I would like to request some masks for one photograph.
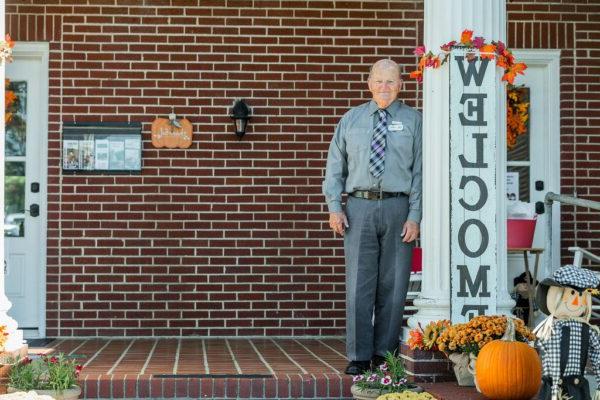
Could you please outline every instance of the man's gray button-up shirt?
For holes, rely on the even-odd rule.
[[[373,177],[369,171],[370,146],[377,117],[378,105],[371,101],[351,109],[343,116],[337,126],[329,148],[325,178],[323,184],[323,190],[330,212],[342,212],[342,193],[349,193],[359,190],[368,190],[390,192],[403,192],[409,196],[409,209],[408,220],[420,223],[421,219],[422,163],[422,118],[419,112],[397,100],[386,108],[388,129],[386,137],[385,162],[384,173],[378,178]]]

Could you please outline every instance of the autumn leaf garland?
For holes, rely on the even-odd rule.
[[[513,84],[516,77],[519,74],[523,75],[527,66],[523,63],[516,63],[512,52],[500,41],[493,41],[487,44],[483,37],[479,36],[473,37],[473,30],[464,30],[461,35],[460,42],[452,41],[440,46],[442,52],[434,55],[432,51],[427,51],[424,46],[419,46],[412,52],[420,58],[417,69],[410,73],[410,77],[420,82],[423,80],[423,72],[425,68],[438,68],[448,61],[450,51],[455,48],[459,48],[476,49],[480,51],[480,58],[485,59],[496,60],[496,65],[504,69],[503,81]],[[474,53],[468,53],[466,57],[470,61],[476,57]]]

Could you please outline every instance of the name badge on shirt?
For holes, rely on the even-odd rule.
[[[388,125],[388,130],[392,132],[404,131],[403,130],[403,125],[401,121],[392,121],[391,124]]]

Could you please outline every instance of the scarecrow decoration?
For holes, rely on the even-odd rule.
[[[589,384],[584,375],[585,367],[589,356],[598,383],[593,400],[600,400],[600,328],[589,323],[592,309],[592,296],[599,293],[600,278],[591,271],[571,265],[566,265],[555,271],[551,277],[540,282],[537,291],[536,300],[540,309],[549,316],[533,330],[538,338],[537,342],[542,352],[543,377],[539,400],[559,400],[563,399],[580,400],[592,400]]]

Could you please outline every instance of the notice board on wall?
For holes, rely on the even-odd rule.
[[[142,155],[141,124],[137,123],[63,123],[62,142],[62,170],[66,173],[88,173],[107,174],[140,173],[142,166]]]

